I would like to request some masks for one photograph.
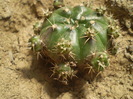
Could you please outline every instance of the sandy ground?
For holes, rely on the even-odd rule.
[[[122,36],[118,40],[120,47],[118,55],[112,56],[110,54],[111,60],[111,66],[106,69],[101,75],[102,76],[91,82],[83,78],[79,78],[74,81],[71,85],[66,86],[62,85],[57,82],[52,80],[50,77],[51,71],[50,73],[48,68],[44,65],[43,59],[39,60],[36,60],[36,56],[27,48],[27,44],[28,40],[33,34],[33,24],[37,21],[44,20],[37,17],[38,13],[35,13],[36,5],[35,0],[0,0],[0,57],[0,99],[133,99],[133,64],[130,59],[124,57],[124,53],[126,49],[129,45],[133,45],[133,41],[131,41],[133,37],[125,31],[122,32]],[[70,5],[78,4],[82,1],[88,1],[86,0],[66,0],[64,1]],[[42,0],[44,5],[44,10],[51,6],[51,1]]]

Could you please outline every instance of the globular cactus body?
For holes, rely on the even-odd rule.
[[[54,57],[55,55],[54,50],[58,49],[57,51],[62,52],[63,49],[59,49],[58,48],[57,46],[61,43],[65,43],[61,45],[69,52],[67,53],[68,55],[70,52],[73,53],[73,58],[77,61],[81,61],[81,62],[89,55],[94,51],[97,52],[101,52],[106,51],[107,47],[107,32],[108,24],[106,19],[101,16],[97,16],[97,13],[96,13],[90,9],[83,6],[76,6],[76,7],[72,9],[66,8],[61,8],[55,11],[52,15],[48,20],[48,21],[43,24],[41,34],[39,35],[45,35],[44,40],[45,43],[49,50],[50,50],[54,53]],[[59,53],[56,57],[57,58],[59,57]],[[69,43],[69,46],[67,46],[67,43]],[[83,17],[84,19],[84,20],[82,19]],[[92,37],[91,35],[92,33]],[[50,54],[52,54],[51,52]],[[45,38],[46,37],[48,38]]]
[[[108,30],[109,24],[106,18],[100,13],[96,12],[91,9],[84,6],[77,6],[73,8],[65,7],[60,8],[54,11],[50,17],[43,23],[39,37],[43,43],[44,44],[40,45],[40,42],[38,46],[42,46],[38,48],[42,48],[41,51],[52,60],[52,62],[56,65],[52,72],[58,74],[58,78],[60,79],[67,80],[68,77],[75,75],[76,72],[72,72],[75,70],[75,67],[79,67],[82,68],[86,62],[87,61],[92,68],[96,71],[102,71],[105,67],[109,65],[109,61],[108,56],[106,52],[108,45],[109,40],[110,30]],[[68,76],[65,75],[68,74]]]

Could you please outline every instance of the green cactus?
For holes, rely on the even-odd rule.
[[[76,71],[72,69],[72,65],[75,63],[71,62],[66,62],[68,63],[64,63],[59,65],[55,65],[52,69],[53,74],[51,75],[54,76],[52,75],[56,76],[55,80],[56,79],[59,80],[65,84],[67,84],[67,82],[68,78],[72,79],[73,76],[77,76],[75,75],[77,71]]]
[[[64,6],[63,0],[54,0],[54,5],[53,3],[54,7],[58,8]]]
[[[33,51],[37,52],[41,50],[43,46],[42,47],[42,42],[40,38],[40,36],[34,36],[30,39],[29,40],[29,41]]]
[[[109,58],[106,51],[107,51],[109,44],[109,40],[112,35],[113,35],[116,39],[117,35],[114,35],[116,32],[113,34],[111,33],[116,29],[114,28],[108,28],[112,26],[113,25],[109,25],[110,22],[108,21],[106,17],[103,16],[102,11],[98,12],[94,11],[91,9],[81,5],[73,8],[65,7],[60,8],[54,11],[50,17],[43,23],[40,34],[37,38],[34,37],[30,39],[31,44],[35,44],[34,45],[36,51],[42,50],[44,54],[52,60],[53,64],[56,64],[53,70],[52,70],[54,75],[58,75],[56,78],[63,81],[67,82],[68,79],[71,78],[76,75],[76,72],[78,68],[84,68],[86,61],[89,62],[89,66],[93,66],[92,67],[96,72],[103,71],[105,67],[109,66]]]

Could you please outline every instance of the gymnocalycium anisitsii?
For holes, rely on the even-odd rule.
[[[51,62],[53,66],[52,68],[52,72],[53,72],[52,76],[58,80],[66,83],[78,73],[82,69],[83,71],[85,67],[89,69],[89,73],[103,71],[108,65],[109,67],[109,62],[108,49],[112,40],[117,38],[120,35],[118,25],[117,27],[117,22],[109,16],[103,14],[105,13],[104,9],[100,8],[95,10],[93,10],[90,8],[83,5],[78,5],[80,6],[70,7],[62,7],[53,11],[53,12],[43,23],[38,34],[32,37],[29,41],[32,47],[33,51],[38,52],[39,52],[49,59],[49,62]]]

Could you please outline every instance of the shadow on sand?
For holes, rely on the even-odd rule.
[[[66,92],[70,92],[72,95],[73,99],[79,99],[83,98],[84,96],[84,91],[83,86],[87,83],[91,83],[94,81],[90,81],[84,80],[84,79],[82,75],[83,74],[78,74],[78,77],[80,78],[75,78],[70,81],[69,85],[65,85],[58,81],[52,79],[54,78],[50,77],[52,73],[50,70],[51,66],[50,64],[46,64],[45,59],[40,58],[40,59],[37,60],[35,55],[34,57],[33,55],[32,63],[29,69],[26,69],[24,68],[20,70],[22,73],[24,78],[26,79],[30,79],[34,78],[40,83],[41,83],[42,86],[44,91],[44,92],[42,93],[47,92],[47,94],[52,98],[50,99],[55,99],[61,95],[62,94]],[[78,94],[78,98],[77,97]]]

